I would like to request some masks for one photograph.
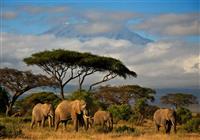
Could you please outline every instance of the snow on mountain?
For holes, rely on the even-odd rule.
[[[77,31],[74,25],[68,25],[64,24],[64,25],[57,26],[51,29],[50,29],[43,33],[44,34],[52,34],[56,36],[56,37],[73,38],[77,38],[82,41],[86,41],[92,39],[90,38],[99,37],[105,37],[110,39],[114,39],[118,40],[122,39],[123,40],[127,40],[135,44],[143,45],[148,43],[153,41],[151,40],[143,37],[136,33],[131,31],[127,28],[124,28],[116,31],[100,33],[95,33],[91,34],[87,33],[81,33]]]

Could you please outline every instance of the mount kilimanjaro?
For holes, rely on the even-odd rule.
[[[103,37],[111,39],[120,40],[120,39],[125,40],[127,40],[133,43],[133,44],[144,45],[150,42],[152,42],[152,40],[143,37],[136,33],[131,31],[127,28],[125,28],[118,30],[110,32],[98,33],[91,33],[93,34],[85,33],[81,33],[76,30],[74,25],[64,25],[66,24],[58,26],[57,26],[50,29],[43,33],[41,34],[43,35],[48,34],[52,34],[56,36],[56,37],[69,38],[77,38],[82,41],[87,41],[93,38],[98,37]]]

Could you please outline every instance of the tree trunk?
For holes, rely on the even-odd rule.
[[[60,93],[61,95],[61,99],[64,100],[65,99],[64,96],[64,86],[60,86],[60,91],[61,89]]]
[[[6,106],[6,116],[11,116],[12,112],[12,106],[14,105],[10,104]]]

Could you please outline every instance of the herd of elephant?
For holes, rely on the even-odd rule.
[[[78,131],[78,127],[83,125],[86,131],[89,127],[93,127],[95,125],[100,125],[104,128],[109,129],[107,130],[112,131],[113,127],[113,117],[111,113],[107,111],[100,111],[100,110],[95,113],[93,117],[88,115],[89,114],[86,108],[86,102],[83,100],[76,100],[72,101],[64,100],[60,103],[59,103],[55,110],[55,112],[52,105],[48,103],[41,104],[41,103],[36,104],[33,108],[32,112],[32,116],[31,129],[37,122],[39,126],[44,127],[45,121],[48,117],[49,127],[53,127],[54,126],[56,131],[58,128],[60,123],[62,123],[65,130],[66,126],[68,120],[72,120],[75,131]],[[175,134],[176,132],[176,114],[174,110],[170,109],[158,109],[154,114],[153,118],[154,120],[157,131],[159,131],[160,126],[164,126],[165,130],[166,133],[170,133],[171,128],[173,125]]]

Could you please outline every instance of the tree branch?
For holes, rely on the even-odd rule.
[[[101,81],[91,84],[88,91],[91,91],[93,87],[97,85],[110,80],[115,78],[116,76],[117,78],[117,74],[115,74],[111,72],[109,73],[103,77],[103,79]]]

